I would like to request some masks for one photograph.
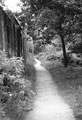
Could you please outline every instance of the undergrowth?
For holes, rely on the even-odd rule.
[[[31,107],[31,103],[32,101],[31,100],[33,92],[32,93],[31,86],[31,82],[28,80],[23,76],[25,71],[24,70],[25,67],[24,66],[23,59],[20,57],[16,57],[8,58],[5,52],[4,51],[0,51],[0,115],[3,119],[6,115],[9,117],[10,117],[14,116],[15,120],[23,120],[23,119],[25,112],[26,112],[31,109],[32,105]]]
[[[59,65],[56,64],[56,65],[52,63],[47,66],[46,67],[49,72],[51,75],[55,85],[57,86],[58,92],[59,94],[62,98],[66,104],[68,104],[73,111],[75,116],[76,120],[82,120],[82,67],[76,66],[77,67],[69,66],[67,68],[63,68],[65,67],[61,64],[62,65],[57,64]]]

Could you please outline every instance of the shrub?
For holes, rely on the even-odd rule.
[[[45,44],[41,41],[43,40],[38,40],[40,41],[36,41],[34,47],[34,53],[37,54],[41,52],[45,49]]]
[[[24,118],[24,113],[28,111],[31,107],[31,96],[32,98],[31,84],[28,80],[23,77],[24,70],[24,66],[23,59],[19,57],[15,57],[9,58],[7,57],[5,52],[1,51],[0,52],[0,98],[1,112],[7,114],[7,113],[14,114],[14,115],[16,118],[14,119],[21,120],[23,116]]]

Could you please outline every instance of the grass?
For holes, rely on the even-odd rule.
[[[27,80],[28,79],[30,82],[31,80],[31,88],[34,92],[34,86],[36,79],[36,71],[35,67],[31,64],[25,64],[25,71],[24,78],[25,76]]]
[[[50,48],[43,52],[36,56],[42,63],[43,66],[49,71],[51,75],[55,85],[57,85],[58,90],[59,94],[65,102],[66,103],[70,106],[74,113],[76,120],[82,120],[82,67],[78,66],[68,66],[66,69],[63,65],[61,61],[62,52],[57,51],[57,53],[50,45],[51,49]],[[52,57],[54,54],[55,58]]]
[[[69,104],[71,108],[74,112],[74,114],[77,120],[82,120],[82,68],[80,67],[71,67],[69,66],[68,68],[64,68],[62,64],[61,66],[59,63],[59,65],[52,63],[51,64],[47,64],[46,69],[47,67],[47,69],[50,73],[55,84],[57,85],[58,91],[61,97],[62,97],[65,102],[65,103]]]

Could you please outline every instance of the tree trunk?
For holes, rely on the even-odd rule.
[[[61,39],[63,52],[64,62],[64,66],[67,67],[68,65],[68,61],[66,53],[65,43],[64,40],[64,36],[60,35]]]

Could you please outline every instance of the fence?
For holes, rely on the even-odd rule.
[[[4,10],[0,7],[0,48],[1,50],[5,50],[7,53],[9,57],[14,56],[22,56],[24,51],[24,45],[21,35],[21,27],[20,27],[18,22],[16,18],[15,17],[12,19],[6,14]]]

